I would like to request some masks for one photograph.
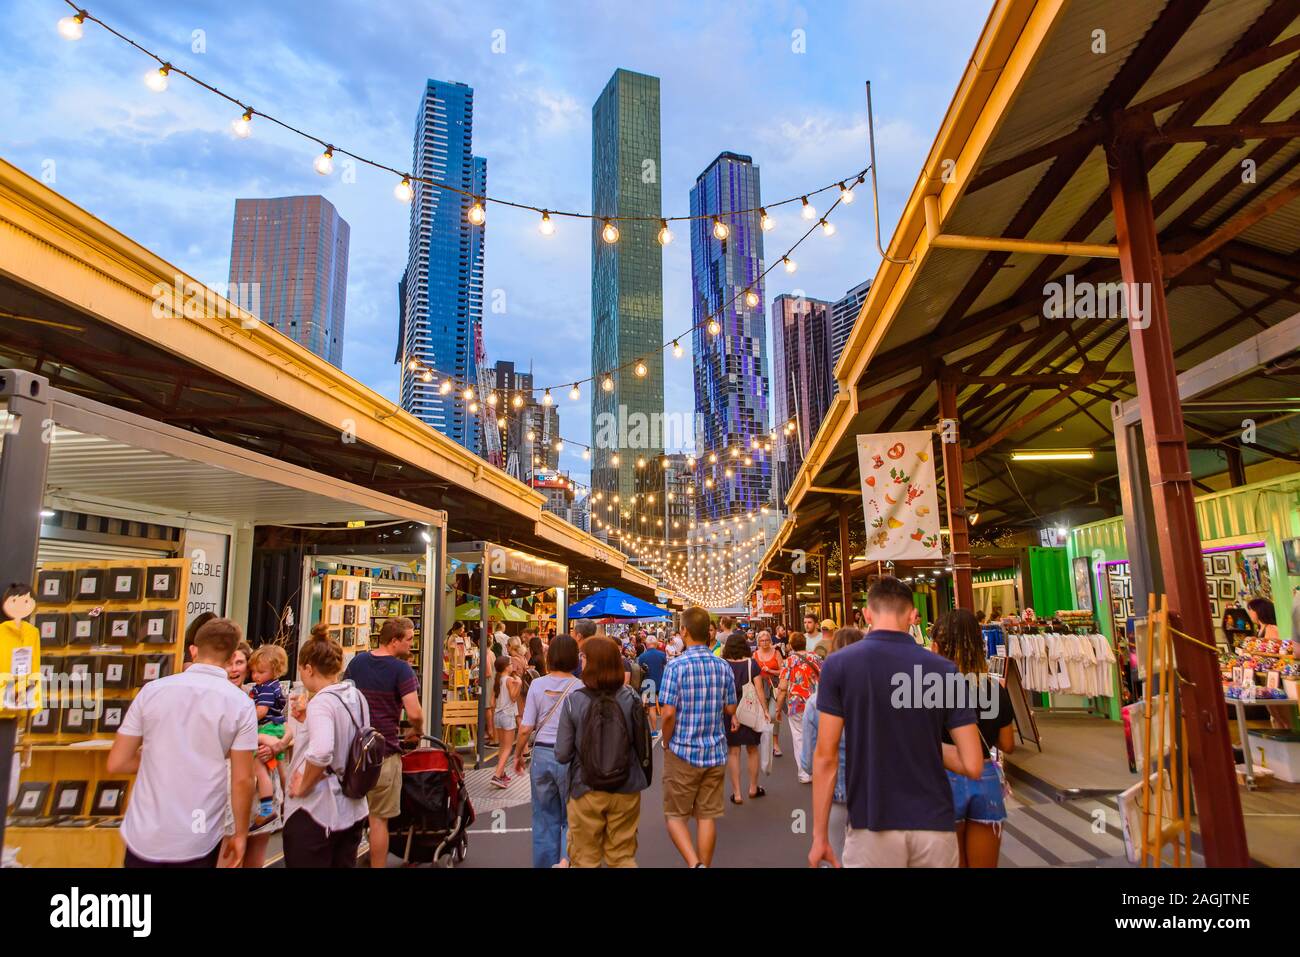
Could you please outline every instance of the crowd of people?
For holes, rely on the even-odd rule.
[[[807,615],[800,631],[746,629],[697,607],[684,611],[679,628],[634,626],[614,636],[587,619],[574,622],[570,634],[492,634],[483,670],[495,755],[491,783],[502,788],[524,774],[529,782],[533,867],[636,866],[644,793],[659,773],[666,833],[688,868],[711,867],[726,800],[737,806],[766,797],[762,774],[775,770],[782,724],[788,722],[796,780],[811,785],[811,866],[996,866],[1005,807],[1000,755],[1013,748],[1012,712],[1004,688],[988,674],[980,624],[968,610],[952,610],[934,623],[931,651],[915,640],[916,613],[910,588],[895,578],[877,580],[849,626]],[[269,643],[251,650],[233,621],[207,616],[192,623],[186,637],[190,663],[183,672],[149,683],[133,701],[109,755],[108,770],[138,775],[122,828],[127,866],[264,866],[270,835],[280,833],[287,867],[352,867],[368,833],[370,867],[388,863],[388,823],[400,810],[403,747],[423,735],[424,717],[410,655],[414,625],[401,617],[385,621],[377,648],[345,657],[323,625],[298,649],[296,693],[286,696],[281,683],[288,665],[284,649]],[[384,755],[367,790],[355,791],[340,770],[368,731]],[[913,694],[899,682],[931,683],[947,692],[936,697]]]

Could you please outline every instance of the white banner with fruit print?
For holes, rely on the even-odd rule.
[[[869,561],[931,559],[942,558],[932,431],[858,435],[857,442],[866,529],[865,557]]]

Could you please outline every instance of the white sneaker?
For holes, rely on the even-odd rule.
[[[811,783],[812,779],[811,775],[800,772],[798,775],[798,779],[799,783],[804,784]]]

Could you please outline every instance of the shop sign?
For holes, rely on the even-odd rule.
[[[225,613],[228,536],[204,531],[188,530],[185,534],[185,544],[186,556],[190,562],[189,593],[186,597],[186,621],[187,625],[203,612],[211,612],[220,616]]]
[[[781,583],[779,579],[763,580],[760,585],[761,591],[761,614],[768,616],[780,616],[783,612],[783,599]]]
[[[858,435],[857,442],[866,531],[865,557],[869,561],[942,559],[943,554],[940,533],[932,434],[928,431]]]
[[[487,545],[489,573],[491,577],[546,587],[564,587],[567,583],[567,568],[555,563],[532,560],[525,554],[511,550],[499,545]]]

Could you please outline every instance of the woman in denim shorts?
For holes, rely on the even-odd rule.
[[[952,790],[961,867],[985,868],[998,866],[1002,826],[1007,816],[1004,800],[1004,780],[1001,768],[991,755],[990,746],[1005,754],[1014,749],[1014,717],[1009,696],[999,680],[988,673],[985,641],[975,615],[967,609],[956,609],[940,617],[931,631],[932,650],[956,663],[958,671],[967,676],[971,693],[968,702],[976,713],[985,760],[982,776],[976,781],[947,771]],[[951,743],[945,730],[944,743]]]

